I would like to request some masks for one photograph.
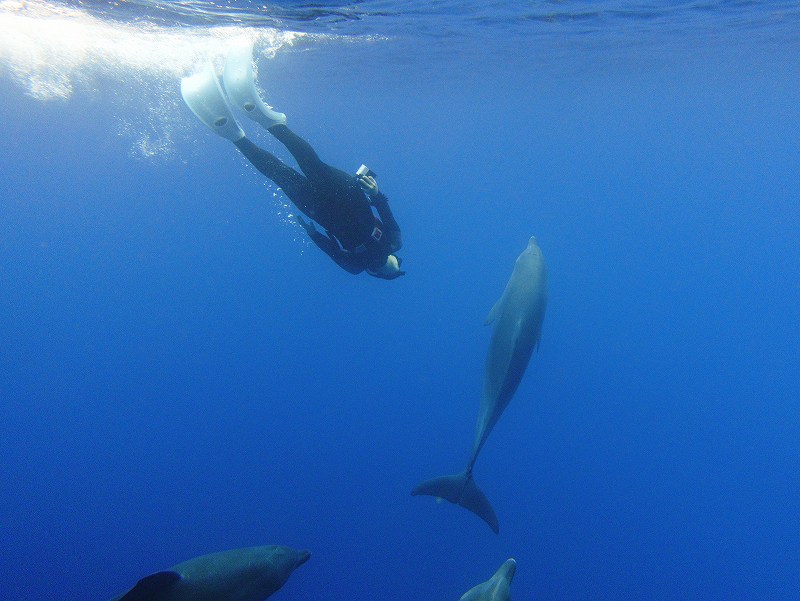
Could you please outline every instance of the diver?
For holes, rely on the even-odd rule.
[[[297,209],[313,221],[307,221],[298,215],[297,220],[315,244],[341,267],[354,275],[365,271],[374,277],[391,280],[405,274],[400,268],[402,260],[394,254],[402,247],[401,231],[388,204],[388,198],[379,189],[374,173],[363,164],[354,176],[323,162],[309,143],[288,128],[285,115],[274,110],[261,99],[255,86],[252,42],[242,41],[233,45],[227,53],[221,83],[212,64],[208,64],[205,69],[181,80],[181,92],[186,103],[196,116],[217,134],[231,141],[259,171],[281,188]],[[247,116],[261,125],[287,148],[299,166],[302,174],[248,139],[233,115],[231,104],[238,106]],[[324,228],[324,233],[318,230],[313,222]]]

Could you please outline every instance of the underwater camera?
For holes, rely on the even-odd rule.
[[[375,178],[377,177],[376,173],[369,169],[366,165],[362,164],[356,172],[356,178],[367,177],[371,177]]]

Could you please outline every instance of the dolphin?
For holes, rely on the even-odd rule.
[[[526,369],[534,348],[538,347],[547,301],[547,273],[543,256],[535,237],[531,237],[526,248],[517,258],[514,269],[503,293],[486,318],[485,325],[495,322],[486,362],[483,390],[472,453],[465,470],[459,474],[430,479],[412,489],[412,495],[429,495],[445,499],[468,509],[486,521],[495,533],[499,533],[499,525],[494,511],[485,495],[475,484],[472,473],[478,455],[492,430],[516,391]]]
[[[459,601],[510,601],[510,587],[516,568],[516,562],[513,558],[505,561],[490,579],[472,588],[461,597]]]
[[[197,557],[176,565],[168,570],[157,572],[143,578],[129,591],[112,599],[111,601],[262,601],[282,587],[294,570],[309,559],[311,553],[280,546],[259,546],[219,552]]]

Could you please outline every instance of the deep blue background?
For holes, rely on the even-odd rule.
[[[404,231],[406,277],[394,282],[349,276],[306,242],[264,180],[223,140],[215,137],[180,106],[171,151],[145,159],[132,148],[156,97],[114,102],[136,83],[106,81],[65,101],[34,101],[7,76],[0,80],[0,586],[3,599],[107,599],[146,574],[208,551],[278,542],[314,552],[278,595],[283,599],[456,599],[513,555],[519,564],[512,591],[515,599],[793,599],[800,589],[800,446],[798,325],[800,321],[800,65],[795,50],[682,46],[537,58],[504,46],[456,55],[409,55],[389,41],[369,45],[328,43],[290,49],[261,64],[261,82],[297,132],[307,137],[326,161],[349,170],[367,162],[377,173]],[[499,537],[465,510],[408,494],[417,481],[462,469],[471,444],[489,332],[482,324],[531,234],[538,237],[550,271],[550,299],[541,348],[476,466],[476,479],[495,507],[502,527]],[[270,136],[243,122],[255,140],[280,153]],[[163,96],[179,104],[177,82]],[[133,126],[119,136],[122,118]]]

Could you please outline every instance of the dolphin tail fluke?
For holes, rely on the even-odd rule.
[[[430,479],[416,486],[412,491],[411,495],[427,495],[442,498],[461,506],[476,514],[488,524],[495,533],[499,535],[499,525],[494,511],[484,493],[477,487],[470,472],[465,471],[458,474]]]

